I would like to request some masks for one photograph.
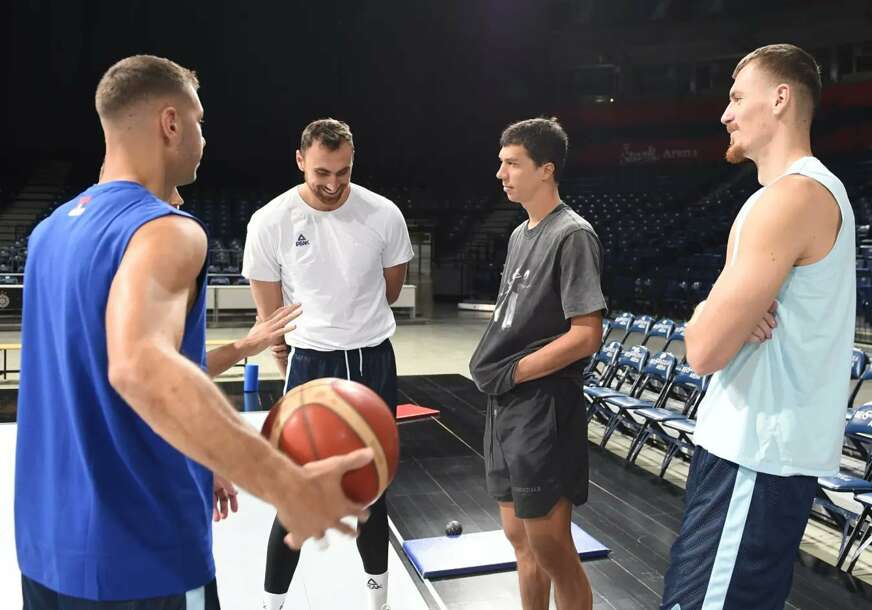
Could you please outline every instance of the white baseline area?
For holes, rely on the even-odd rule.
[[[225,521],[214,524],[214,548],[219,594],[223,608],[238,610],[260,610],[263,586],[266,543],[275,513],[271,506],[242,491],[240,497],[240,510]],[[324,551],[311,541],[304,546],[303,555],[289,593],[285,608],[323,610],[353,610],[366,608],[363,569],[354,540],[334,533],[328,533],[330,544]],[[13,491],[16,424],[0,424],[0,608],[20,608],[22,604],[19,571],[15,554],[13,512]],[[393,608],[407,610],[428,610],[427,606],[417,589],[413,578],[391,545],[389,549],[389,603]],[[259,428],[267,412],[242,413],[247,421]]]

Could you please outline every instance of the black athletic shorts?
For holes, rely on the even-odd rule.
[[[513,502],[516,516],[520,518],[538,518],[548,514],[560,498],[565,497],[575,505],[583,504],[587,500],[589,475],[586,404],[581,385],[570,378],[551,376],[520,384],[505,394],[488,398],[484,443],[487,489],[498,502]]]

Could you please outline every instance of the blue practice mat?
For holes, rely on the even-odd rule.
[[[421,576],[425,578],[434,578],[514,569],[516,564],[513,549],[501,530],[464,534],[455,538],[445,536],[404,541],[403,549]],[[581,558],[585,560],[608,556],[610,550],[573,523],[571,529],[576,548]]]

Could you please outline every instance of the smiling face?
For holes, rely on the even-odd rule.
[[[344,142],[337,148],[333,150],[316,140],[304,151],[297,151],[296,158],[299,169],[304,173],[304,180],[308,189],[317,200],[324,206],[329,208],[338,206],[343,201],[350,184],[354,150],[350,143]]]
[[[522,203],[530,201],[535,197],[539,190],[553,183],[553,164],[548,162],[538,167],[534,162],[523,145],[513,145],[504,146],[499,153],[500,166],[496,176],[502,184],[504,192],[509,200],[516,203]]]

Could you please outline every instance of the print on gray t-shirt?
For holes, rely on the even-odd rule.
[[[600,281],[602,270],[602,246],[591,225],[565,204],[561,203],[533,229],[528,230],[526,221],[516,228],[509,239],[507,255],[494,314],[471,358],[470,373],[480,391],[494,396],[504,393],[513,387],[512,375],[516,362],[568,331],[571,317],[589,314],[606,308]],[[587,359],[572,364],[554,375],[575,377],[580,381]]]

